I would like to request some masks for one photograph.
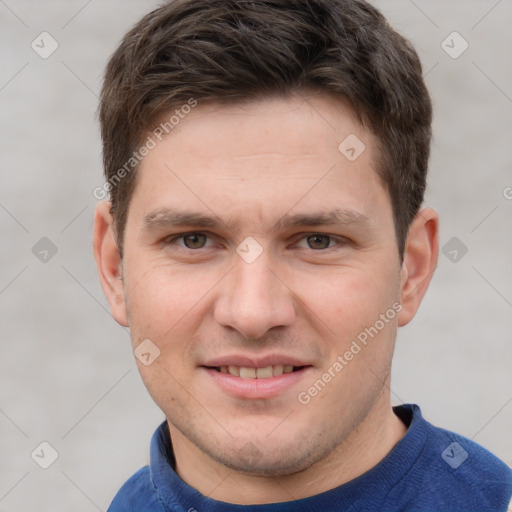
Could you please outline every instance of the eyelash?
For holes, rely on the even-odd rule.
[[[342,246],[347,243],[347,239],[341,237],[319,232],[304,233],[299,240],[300,241],[309,237],[317,235],[324,237],[328,237],[330,240],[329,242],[335,241],[338,246]],[[167,247],[174,244],[178,240],[190,235],[203,235],[211,240],[212,238],[208,233],[204,232],[194,232],[188,232],[175,235],[164,240],[164,245]],[[206,249],[209,247],[203,247],[196,249],[191,249],[187,247],[181,247],[178,249],[187,252],[198,252],[204,249]],[[322,249],[313,249],[309,248],[309,250],[316,252],[324,252],[335,247],[335,246]]]

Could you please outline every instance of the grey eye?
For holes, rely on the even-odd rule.
[[[199,249],[204,247],[206,243],[207,235],[194,233],[194,234],[183,235],[183,241],[186,247],[190,249]]]
[[[324,249],[329,247],[331,241],[331,237],[327,235],[318,234],[314,234],[307,237],[308,246],[312,249]]]

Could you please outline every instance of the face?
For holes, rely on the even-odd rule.
[[[143,159],[128,214],[124,242],[122,296],[113,308],[115,319],[130,326],[134,350],[145,340],[145,360],[136,363],[152,398],[165,413],[172,433],[192,443],[213,460],[235,470],[258,475],[285,475],[307,468],[339,446],[384,399],[389,401],[387,389],[405,276],[399,260],[390,199],[375,170],[379,158],[374,137],[360,125],[344,102],[324,96],[297,97],[270,99],[240,106],[199,105]]]

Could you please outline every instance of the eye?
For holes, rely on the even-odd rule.
[[[206,243],[209,237],[205,233],[193,232],[191,233],[187,233],[175,236],[170,238],[165,241],[165,245],[169,246],[171,245],[175,245],[178,240],[183,240],[183,245],[188,249],[194,250],[201,249],[206,247]]]
[[[342,244],[342,239],[336,239],[329,235],[319,233],[315,233],[304,236],[302,240],[306,240],[307,248],[315,250],[321,250],[331,248],[331,242],[336,242],[336,246]]]
[[[164,241],[166,246],[176,246],[178,250],[184,250],[188,249],[193,251],[203,249],[209,247],[208,242],[212,243],[211,238],[206,233],[198,232],[190,232],[176,235]],[[312,233],[303,236],[297,245],[301,248],[306,249],[311,249],[315,251],[320,251],[333,248],[333,247],[343,245],[345,241],[342,237],[334,237],[330,235],[319,233]]]

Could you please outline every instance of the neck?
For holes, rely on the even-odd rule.
[[[183,480],[202,494],[216,500],[241,505],[264,504],[296,500],[316,495],[344,484],[363,474],[378,464],[393,448],[405,434],[407,430],[403,422],[393,413],[388,395],[385,400],[378,401],[367,416],[350,435],[327,457],[303,471],[290,475],[272,478],[251,476],[235,472],[209,458],[169,423],[177,467],[176,471]]]

